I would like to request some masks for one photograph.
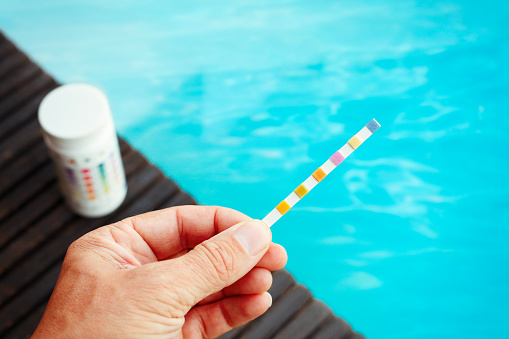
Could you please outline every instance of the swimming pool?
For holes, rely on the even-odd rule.
[[[509,247],[508,156],[509,137],[508,72],[509,49],[505,21],[509,8],[504,2],[463,0],[444,2],[418,1],[233,1],[213,2],[201,0],[182,3],[93,2],[83,3],[19,1],[0,4],[0,22],[7,33],[61,82],[89,82],[103,88],[110,97],[118,131],[202,203],[229,206],[260,219],[373,117],[383,127],[273,227],[274,240],[286,246],[289,254],[288,270],[357,329],[372,338],[509,337],[507,320]]]

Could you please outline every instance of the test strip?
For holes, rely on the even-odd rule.
[[[276,206],[262,221],[264,222],[270,227],[276,222],[310,191],[341,163],[379,128],[380,124],[374,119],[373,119],[355,135],[342,147],[337,151],[321,166],[314,172],[287,197]]]

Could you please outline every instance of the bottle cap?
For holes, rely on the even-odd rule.
[[[105,133],[110,133],[113,128],[113,123],[110,108],[106,96],[98,89],[93,86],[85,84],[68,84],[57,88],[48,93],[40,104],[38,113],[39,121],[43,129],[43,133],[47,142],[58,148],[67,148],[83,146],[95,141]]]

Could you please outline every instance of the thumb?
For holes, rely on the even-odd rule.
[[[219,291],[237,281],[251,270],[263,256],[268,249],[271,241],[271,232],[268,226],[261,221],[252,219],[238,224],[201,243],[185,255],[174,260],[171,266],[172,274],[183,286],[177,287],[180,301],[186,304],[181,306],[190,308],[209,295]]]

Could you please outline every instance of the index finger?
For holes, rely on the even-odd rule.
[[[251,218],[240,212],[229,208],[214,206],[204,206],[190,205],[188,206],[179,206],[151,212],[131,217],[129,221],[131,222],[135,231],[141,236],[151,249],[158,260],[167,258],[185,249],[191,249],[200,243],[206,240],[228,228],[242,221],[250,220]]]

